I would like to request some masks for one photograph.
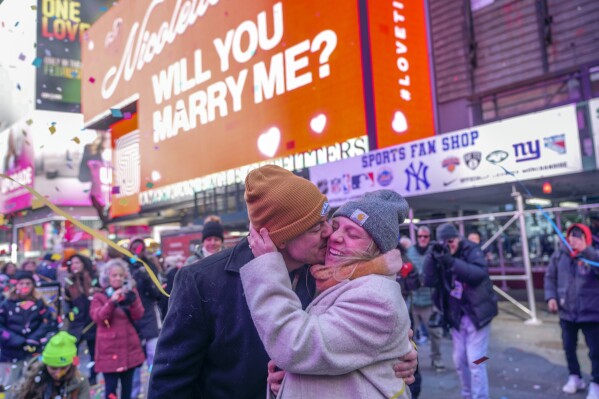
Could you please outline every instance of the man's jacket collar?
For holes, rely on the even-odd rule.
[[[247,237],[238,242],[235,246],[230,253],[225,266],[225,270],[228,271],[239,273],[241,267],[243,266],[253,259],[254,259],[253,253],[249,247]]]

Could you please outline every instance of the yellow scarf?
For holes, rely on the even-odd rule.
[[[319,293],[345,280],[352,280],[369,275],[378,275],[393,276],[401,269],[402,263],[400,251],[396,249],[370,260],[341,266],[313,265],[310,269],[311,274],[315,278],[317,291]]]

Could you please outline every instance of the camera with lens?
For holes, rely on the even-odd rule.
[[[445,243],[436,241],[432,243],[431,251],[434,256],[440,256],[446,253],[449,253],[449,248]]]

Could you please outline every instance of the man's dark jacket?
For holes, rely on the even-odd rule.
[[[151,378],[148,399],[203,399],[208,398],[263,399],[266,394],[267,363],[269,359],[253,323],[245,298],[239,272],[240,268],[254,258],[245,238],[233,248],[222,251],[183,268],[177,272],[163,328],[159,337]],[[314,282],[306,266],[298,270],[296,291],[305,309],[314,296]]]
[[[158,301],[164,296],[162,294],[151,279],[149,274],[145,268],[140,262],[137,262],[130,266],[130,272],[136,283],[136,287],[138,291],[144,309],[144,313],[142,318],[136,322],[137,327],[141,333],[142,337],[147,340],[158,337],[160,332],[159,325],[160,316],[158,308]],[[158,275],[158,270],[155,264],[145,256],[141,259],[148,265],[155,275]]]
[[[489,324],[498,313],[497,300],[488,272],[487,264],[482,251],[477,245],[467,240],[461,239],[458,248],[452,258],[451,262],[440,267],[430,251],[427,255],[424,264],[424,285],[435,288],[434,299],[435,305],[445,313],[446,318],[454,328],[459,329],[461,317],[466,314],[478,330]],[[449,294],[454,289],[456,281],[461,282],[463,289],[461,300]],[[444,300],[448,302],[448,309],[442,305]],[[441,276],[443,268],[445,273]]]

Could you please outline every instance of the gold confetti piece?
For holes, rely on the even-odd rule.
[[[35,10],[33,11],[37,10],[37,6],[33,5],[31,5],[31,10]]]
[[[40,208],[44,206],[44,202],[43,201],[36,198],[35,197],[32,201],[32,209],[36,209]]]
[[[44,232],[42,226],[38,225],[34,227],[36,228],[35,229],[36,235],[41,236],[42,236]]]
[[[80,139],[77,137],[75,137],[71,140],[73,141],[77,144],[80,144]]]
[[[126,198],[122,198],[119,200],[119,204],[123,206],[126,206],[128,203],[128,199]]]
[[[49,129],[50,133],[53,134],[57,131],[56,130],[55,126],[50,126]]]
[[[30,126],[31,125],[33,124],[33,120],[32,119],[28,119],[26,122],[26,124]]]

